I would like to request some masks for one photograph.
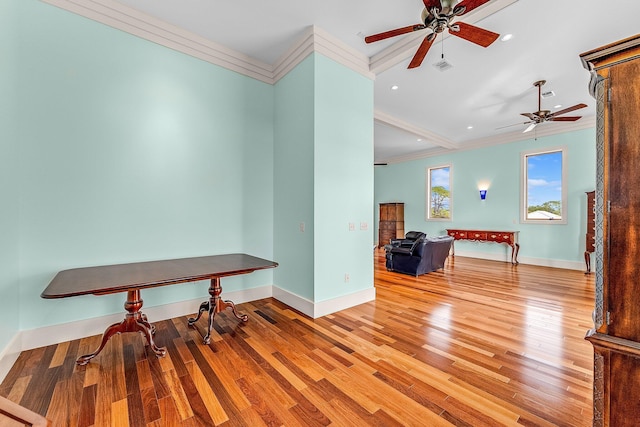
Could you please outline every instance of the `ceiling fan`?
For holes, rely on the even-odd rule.
[[[438,34],[448,29],[450,34],[469,41],[486,48],[498,38],[499,34],[462,22],[451,22],[455,18],[465,14],[491,0],[464,0],[458,4],[458,0],[423,0],[425,7],[421,15],[421,23],[400,28],[365,37],[365,42],[370,43],[396,36],[430,28],[430,33],[426,35],[410,63],[408,69],[415,68],[420,66]]]
[[[581,103],[552,113],[550,110],[541,110],[541,101],[542,97],[541,88],[547,82],[544,80],[540,80],[533,83],[533,86],[538,88],[538,111],[531,113],[522,113],[520,114],[530,119],[530,121],[521,123],[530,125],[522,132],[525,133],[531,131],[539,124],[548,121],[562,121],[566,122],[571,121],[571,122],[579,120],[582,116],[571,116],[557,117],[559,116],[588,106],[585,104]]]

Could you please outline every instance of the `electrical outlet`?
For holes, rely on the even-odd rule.
[[[344,279],[345,283],[347,283],[351,280],[350,279],[349,273],[345,273]]]
[[[305,232],[305,224],[304,222],[300,222],[299,224],[299,228],[300,232]]]
[[[355,231],[355,223],[350,222],[349,225],[349,231]]]

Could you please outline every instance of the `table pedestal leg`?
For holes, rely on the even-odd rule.
[[[114,324],[108,327],[103,334],[102,341],[99,347],[93,353],[79,357],[75,362],[79,365],[86,365],[89,361],[100,353],[108,341],[114,334],[128,332],[140,332],[145,336],[153,352],[159,357],[163,357],[166,353],[166,347],[159,348],[155,344],[153,338],[155,331],[155,327],[148,322],[146,315],[140,312],[143,302],[140,296],[140,290],[129,290],[124,307],[127,312],[123,321]]]
[[[231,308],[235,317],[244,322],[248,322],[248,316],[244,314],[240,315],[237,311],[234,303],[228,300],[223,301],[220,296],[222,290],[219,277],[215,277],[211,279],[211,284],[209,288],[210,300],[201,303],[197,316],[193,318],[188,318],[188,325],[191,326],[197,322],[205,311],[208,311],[209,316],[207,332],[203,340],[205,344],[210,344],[210,339],[211,331],[215,318],[215,314],[229,308]]]
[[[519,251],[520,246],[518,243],[514,243],[512,246],[512,264],[515,265],[519,264],[517,258]]]

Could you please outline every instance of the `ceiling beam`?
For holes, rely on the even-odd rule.
[[[459,147],[456,143],[446,138],[432,132],[419,127],[378,110],[374,110],[374,120],[379,123],[399,129],[403,131],[408,132],[426,140],[428,142],[447,149],[458,149]]]

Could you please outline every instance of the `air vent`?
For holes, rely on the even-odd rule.
[[[441,71],[445,71],[452,68],[453,66],[452,64],[448,62],[444,59],[442,59],[442,60],[438,62],[433,64],[433,66]]]
[[[549,91],[541,93],[541,97],[543,98],[547,98],[555,96],[555,93],[552,91]]]

